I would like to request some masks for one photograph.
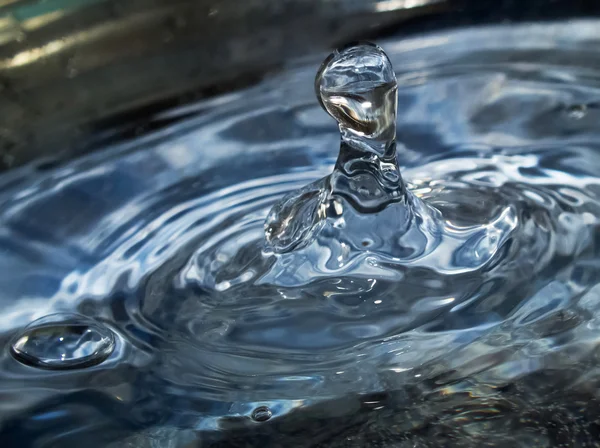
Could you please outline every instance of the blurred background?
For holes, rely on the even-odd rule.
[[[37,159],[47,165],[94,149],[116,140],[140,135],[153,127],[147,119],[160,110],[251,85],[309,52],[324,51],[347,41],[421,32],[447,27],[529,20],[544,20],[600,14],[600,2],[594,0],[243,0],[0,0],[0,171]]]

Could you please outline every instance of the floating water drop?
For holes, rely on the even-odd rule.
[[[393,152],[396,134],[397,86],[396,78],[392,65],[384,51],[374,44],[364,43],[358,45],[348,46],[331,54],[323,63],[315,78],[315,90],[322,107],[334,118],[338,121],[343,138],[346,142],[381,156]]]
[[[83,368],[99,364],[108,358],[115,348],[115,338],[111,330],[83,316],[72,314],[54,314],[37,320],[32,323],[13,339],[10,350],[13,357],[22,363],[38,368],[54,370],[63,370]]]
[[[270,408],[266,406],[261,406],[253,410],[251,417],[254,421],[259,422],[265,422],[269,420],[272,416],[272,412]]]

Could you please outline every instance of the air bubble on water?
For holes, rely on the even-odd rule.
[[[266,406],[261,406],[253,410],[251,417],[254,421],[259,422],[265,422],[269,420],[272,416],[272,412],[270,408]]]
[[[91,319],[79,315],[59,313],[44,317],[33,322],[12,339],[10,350],[13,357],[21,363],[38,368],[53,370],[65,370],[83,368],[93,366],[101,363],[109,357],[115,348],[115,337],[113,332],[109,329]]]
[[[569,117],[573,119],[578,120],[582,119],[586,116],[587,112],[587,105],[583,104],[577,104],[569,107],[567,111]]]

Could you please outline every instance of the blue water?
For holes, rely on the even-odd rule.
[[[598,21],[472,29],[380,42],[395,69],[398,84],[397,159],[408,195],[424,207],[392,253],[388,250],[403,215],[382,213],[368,226],[348,223],[313,243],[278,252],[269,249],[262,226],[271,208],[284,196],[332,173],[340,150],[339,129],[314,96],[314,75],[324,55],[317,55],[252,88],[152,117],[154,132],[54,168],[28,166],[0,176],[0,335],[4,349],[0,362],[0,446],[30,447],[347,446],[462,446],[597,446],[600,273],[598,227],[600,220],[600,89]]]

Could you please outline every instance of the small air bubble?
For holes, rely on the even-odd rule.
[[[573,105],[568,108],[567,111],[568,116],[572,119],[579,120],[585,117],[587,113],[587,106],[584,104],[576,104],[578,105]]]
[[[19,362],[34,367],[51,370],[65,370],[89,367],[99,364],[108,358],[115,348],[115,337],[111,330],[86,317],[72,314],[54,314],[37,320],[32,323],[14,338],[11,344],[11,354]]]
[[[393,170],[384,170],[383,173],[383,175],[388,181],[393,182],[398,182],[400,179],[399,173]]]
[[[254,410],[251,417],[254,421],[259,422],[265,422],[269,420],[272,416],[272,411],[266,406],[262,406],[255,409]]]

